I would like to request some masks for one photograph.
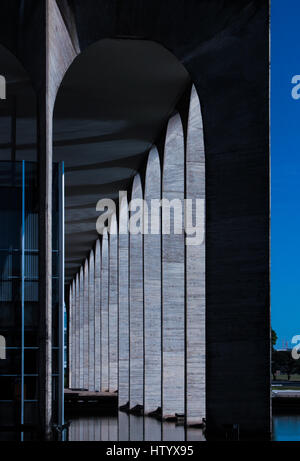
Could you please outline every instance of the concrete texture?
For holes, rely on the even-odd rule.
[[[142,226],[141,231],[136,234],[130,233],[129,238],[129,292],[130,326],[129,330],[130,352],[130,382],[129,386],[130,404],[130,408],[133,408],[137,405],[143,405],[144,401],[144,316],[143,293],[143,243]],[[140,175],[135,175],[132,188],[131,201],[135,199],[142,199],[143,195]],[[130,221],[137,212],[129,210]],[[141,213],[143,213],[143,209],[140,209]]]
[[[79,388],[83,389],[84,387],[84,269],[85,268],[81,267],[80,272],[80,352],[79,363],[80,373]]]
[[[186,198],[193,201],[192,225],[198,225],[196,218],[196,200],[202,200],[197,211],[197,219],[199,219],[199,242],[195,241],[196,236],[186,237],[186,362],[186,420],[188,425],[201,424],[206,415],[206,404],[205,383],[206,367],[205,330],[206,318],[205,311],[206,307],[205,298],[205,183],[205,161],[202,116],[198,95],[194,86],[191,92],[187,131],[186,158]]]
[[[101,244],[99,238],[96,242],[95,251],[95,319],[94,323],[95,331],[95,390],[100,392],[101,388]]]
[[[76,292],[75,295],[76,299],[75,324],[75,352],[76,350],[75,357],[75,387],[78,388],[80,387],[80,306],[80,288],[79,273],[76,274],[75,284],[75,288]]]
[[[84,266],[84,311],[83,326],[84,330],[83,353],[83,384],[84,384],[83,388],[88,390],[89,386],[89,268],[88,259],[86,259]]]
[[[123,197],[120,204],[119,219],[119,262],[118,266],[119,270],[119,317],[118,328],[119,350],[119,365],[118,390],[119,406],[126,405],[129,401],[129,245],[128,222],[128,204],[127,197]]]
[[[109,391],[114,392],[118,390],[118,230],[116,214],[113,214],[111,218],[109,238],[109,312],[108,316],[109,322]]]
[[[109,387],[109,354],[108,331],[108,307],[109,279],[108,281],[109,273],[108,275],[109,267],[109,257],[108,238],[107,231],[103,234],[102,241],[102,255],[101,278],[101,391],[107,391]]]
[[[184,183],[184,144],[182,123],[178,113],[169,120],[165,142],[162,183],[162,198],[170,201],[177,199],[181,208],[176,215],[166,208],[162,207],[162,328],[162,345],[163,349],[162,368],[162,413],[164,418],[174,417],[175,413],[184,414],[185,406],[185,287],[185,245],[183,229]],[[164,234],[165,225],[171,213],[169,234]],[[175,226],[178,221],[182,230],[181,234],[175,234]]]
[[[162,306],[161,301],[162,297],[161,282],[162,278],[161,267],[161,211],[160,207],[151,213],[151,200],[161,200],[161,174],[159,154],[155,146],[149,153],[146,171],[145,186],[145,201],[148,207],[147,212],[145,209],[145,223],[148,222],[148,228],[144,236],[144,342],[144,377],[145,381],[144,386],[144,406],[145,414],[154,411],[161,406],[161,388],[162,384],[161,379],[162,374],[161,365],[162,354],[161,339],[161,312]],[[158,224],[155,234],[151,232],[151,221]]]
[[[89,361],[89,370],[88,391],[95,391],[95,275],[95,264],[94,253],[92,249],[89,258],[89,287],[88,294],[89,316],[89,351],[88,355]]]

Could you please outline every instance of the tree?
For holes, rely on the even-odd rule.
[[[276,344],[278,338],[276,333],[272,328],[271,333],[271,339],[272,343],[272,347],[273,349]]]

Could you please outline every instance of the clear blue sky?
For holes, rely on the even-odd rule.
[[[282,347],[282,340],[290,341],[293,335],[300,334],[300,247],[299,243],[300,235],[300,218],[299,214],[300,188],[300,100],[294,100],[291,96],[291,90],[293,86],[291,82],[293,75],[300,75],[300,0],[272,0],[271,15],[271,160],[272,170],[271,195],[272,199],[271,218],[271,302],[272,324],[279,338],[276,347]]]

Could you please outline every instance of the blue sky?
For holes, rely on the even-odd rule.
[[[272,180],[271,187],[271,300],[272,325],[279,338],[276,346],[281,348],[283,340],[290,341],[293,335],[300,334],[300,247],[299,243],[300,235],[300,218],[299,214],[300,186],[300,100],[295,100],[291,97],[292,77],[300,73],[300,0],[290,0],[286,2],[279,0],[272,0],[271,17],[271,169]]]

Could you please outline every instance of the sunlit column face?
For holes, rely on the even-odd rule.
[[[116,216],[114,213],[111,220],[109,239],[109,392],[115,392],[118,388],[118,233]]]
[[[195,88],[193,86],[191,94],[188,123],[187,136],[186,169],[186,198],[193,201],[192,218],[194,229],[190,229],[189,235],[186,236],[186,346],[186,415],[188,424],[201,424],[205,414],[205,286],[205,166],[202,115],[198,96]]]
[[[108,239],[107,232],[104,232],[102,240],[102,256],[101,279],[101,391],[107,391],[109,387],[109,373],[108,369],[109,361],[108,338],[108,271],[109,258],[108,251]]]
[[[146,414],[154,411],[161,406],[161,356],[162,352],[161,343],[161,299],[162,295],[161,288],[161,208],[152,206],[155,201],[160,201],[161,197],[161,180],[160,161],[157,149],[154,147],[149,154],[146,172],[145,191],[145,227],[147,225],[144,235],[144,309],[145,355],[144,359],[145,369],[145,400],[144,405]]]
[[[135,229],[133,233],[129,223],[130,233],[130,288],[130,343],[130,407],[133,408],[137,405],[143,405],[144,381],[144,336],[143,313],[143,238],[140,219],[139,221],[140,229]],[[130,223],[134,223],[138,224],[135,218],[137,213],[143,213],[141,201],[143,197],[140,176],[136,175],[134,179],[132,191],[131,206],[134,200],[140,201],[135,210],[131,209],[130,214]]]
[[[89,268],[88,261],[86,259],[84,269],[84,317],[83,321],[84,329],[84,341],[83,350],[84,348],[83,355],[84,358],[83,363],[83,377],[84,389],[89,389],[89,331]]]
[[[128,223],[128,206],[127,197],[124,197],[121,201],[120,205],[119,226],[119,334],[119,378],[118,391],[119,407],[125,405],[129,402],[129,246]]]
[[[179,115],[176,115],[169,120],[165,144],[164,158],[162,198],[169,202],[174,201],[175,206],[173,214],[169,207],[162,207],[162,263],[163,323],[163,395],[162,410],[164,418],[184,413],[184,394],[185,390],[184,379],[185,339],[184,335],[185,317],[185,272],[184,249],[183,216],[184,194],[184,146],[182,124]],[[175,234],[175,230],[179,226],[182,230],[181,234]],[[170,227],[166,224],[169,219]]]
[[[101,246],[99,238],[96,243],[95,252],[95,390],[100,392],[101,388]]]
[[[89,290],[88,294],[89,300],[89,390],[94,392],[95,388],[95,275],[94,252],[91,250],[89,260]]]

